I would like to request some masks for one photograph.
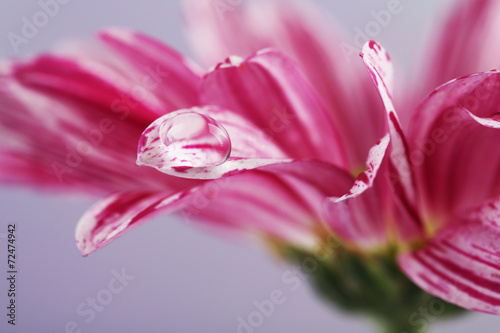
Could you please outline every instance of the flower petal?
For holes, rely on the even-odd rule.
[[[500,113],[500,95],[499,91],[500,75],[497,71],[472,75],[452,81],[438,88],[421,103],[410,124],[409,134],[411,166],[417,180],[421,209],[424,213],[428,227],[433,230],[447,223],[446,217],[468,210],[500,194],[500,176],[498,172],[500,165],[500,147],[497,143],[500,139],[500,123],[497,118]]]
[[[192,218],[198,217],[238,229],[243,229],[251,233],[266,234],[294,245],[305,246],[312,246],[317,233],[325,223],[323,216],[323,204],[326,197],[334,195],[340,195],[348,190],[352,183],[352,178],[347,172],[323,163],[312,161],[297,161],[295,162],[265,166],[233,177],[219,180],[214,191],[210,192],[209,203],[199,200],[196,204],[187,207],[182,212],[185,217]],[[216,191],[219,186],[221,191]]]
[[[198,87],[201,77],[201,70],[169,47],[144,35],[126,30],[116,28],[102,31],[99,36],[111,50],[98,46],[83,44],[69,45],[53,54],[42,55],[27,63],[21,63],[17,66],[15,74],[23,83],[31,86],[49,88],[81,99],[91,99],[118,113],[126,113],[137,111],[136,115],[154,113],[157,117],[175,109],[198,105]]]
[[[404,171],[407,163],[405,139],[392,102],[392,67],[389,61],[389,57],[383,48],[374,42],[369,42],[365,46],[361,55],[378,89],[387,112],[388,134],[376,145],[369,152],[366,164],[368,169],[359,175],[349,193],[339,198],[331,198],[331,202],[327,203],[328,220],[331,227],[346,242],[356,247],[371,250],[385,249],[393,243],[406,243],[422,237],[421,224],[413,206],[413,199],[414,195],[412,181]]]
[[[387,220],[384,220],[385,212],[389,208],[385,199],[385,195],[391,192],[379,191],[384,186],[376,186],[365,189],[362,194],[350,199],[337,200],[334,202],[327,202],[326,217],[329,226],[333,232],[345,243],[356,248],[366,251],[376,250],[388,245],[389,232],[388,231]],[[377,180],[377,184],[381,181]]]
[[[387,205],[382,204],[385,194],[389,191],[384,191],[387,186],[385,179],[377,175],[384,159],[389,143],[389,135],[386,135],[381,142],[372,148],[369,153],[367,161],[368,170],[359,175],[350,190],[341,197],[331,197],[329,202],[326,202],[326,213],[328,224],[335,234],[339,236],[342,241],[356,246],[365,250],[376,248],[387,243],[387,237],[388,235],[384,221],[384,209]],[[378,186],[374,189],[375,180]]]
[[[123,58],[128,65],[127,75],[131,77],[134,82],[139,82],[144,89],[140,94],[154,90],[154,96],[160,100],[163,108],[162,114],[178,109],[194,106],[198,104],[198,87],[203,71],[196,64],[161,42],[143,34],[121,28],[114,28],[101,31],[99,35],[100,39],[115,52],[115,57]],[[132,93],[140,93],[135,91],[132,86]]]
[[[343,241],[352,246],[365,250],[375,250],[384,249],[397,243],[407,243],[421,238],[422,232],[418,218],[414,216],[414,211],[412,207],[405,206],[405,202],[401,200],[393,189],[387,177],[389,171],[388,158],[389,133],[381,141],[370,150],[366,164],[369,168],[359,175],[350,190],[341,197],[331,197],[330,201],[326,203],[327,220],[330,227]]]
[[[425,93],[450,80],[470,74],[499,68],[500,64],[498,57],[500,50],[500,39],[498,33],[500,29],[500,23],[498,19],[500,12],[500,3],[495,0],[467,0],[459,3],[458,5],[454,4],[447,18],[439,22],[441,26],[433,30],[439,33],[432,39],[432,45],[425,49],[428,70],[424,71],[428,74],[425,81]]]
[[[151,92],[137,98],[133,92],[133,88],[142,89],[141,83],[132,81],[121,73],[121,69],[116,68],[116,64],[112,65],[106,63],[113,56],[108,53],[101,53],[99,48],[100,56],[106,57],[106,60],[102,59],[96,60],[93,56],[83,59],[77,59],[70,57],[52,54],[41,55],[26,63],[20,62],[13,63],[13,69],[7,79],[16,80],[25,87],[38,91],[42,94],[46,91],[78,100],[88,101],[103,109],[108,109],[121,117],[128,117],[131,113],[134,118],[144,120],[153,118],[164,113],[160,103]]]
[[[363,65],[354,60],[363,45],[356,46],[343,42],[337,33],[340,29],[319,9],[314,7],[312,2],[270,1],[246,1],[237,3],[207,0],[190,1],[186,9],[190,36],[200,59],[208,60],[208,64],[212,65],[231,55],[247,57],[264,48],[274,47],[296,62],[319,96],[329,113],[331,119],[339,125],[337,130],[343,145],[350,170],[357,170],[363,166],[367,152],[385,133],[384,111],[368,77],[363,74]]]
[[[401,185],[403,195],[408,202],[413,203],[415,199],[413,180],[409,172],[410,168],[408,158],[407,143],[403,131],[393,104],[392,96],[393,84],[393,70],[389,56],[385,50],[375,42],[371,41],[366,43],[360,55],[365,63],[372,77],[374,83],[378,90],[386,110],[387,116],[387,122],[391,140],[390,159],[391,165],[391,169],[394,173],[395,181],[392,182],[394,186]]]
[[[166,174],[184,178],[205,179],[214,179],[237,174],[247,170],[266,165],[292,161],[283,152],[270,141],[252,124],[230,111],[213,106],[206,106],[176,111],[159,118],[145,130],[139,142],[137,164],[153,167]],[[172,130],[169,124],[174,124],[174,130],[181,133],[175,139],[165,142],[165,137],[169,135],[168,130]],[[176,117],[181,119],[176,123],[172,123]],[[195,137],[193,142],[190,136]]]
[[[352,187],[349,192],[345,194],[339,198],[330,198],[334,202],[339,202],[347,199],[351,199],[356,197],[363,193],[366,189],[372,186],[376,178],[385,156],[390,140],[390,136],[388,133],[381,141],[370,150],[368,156],[366,164],[368,168],[358,176]]]
[[[239,61],[231,58],[225,63],[218,66],[204,78],[200,91],[200,99],[204,105],[217,105],[235,112],[262,130],[271,138],[292,158],[312,158],[336,164],[340,166],[346,166],[345,154],[338,136],[337,128],[318,97],[293,63],[286,57],[275,51],[268,50],[260,52],[244,61]]]
[[[96,204],[81,217],[76,229],[76,242],[79,249],[84,256],[106,245],[116,238],[120,236],[125,232],[139,226],[143,221],[144,217],[152,218],[159,213],[167,209],[173,209],[180,204],[182,199],[186,192],[182,192],[174,194],[166,192],[146,192],[134,191],[132,192],[120,192],[107,197]]]
[[[197,183],[165,176],[158,178],[158,174],[150,170],[138,168],[135,164],[137,143],[144,128],[158,116],[147,101],[127,99],[127,93],[120,88],[124,78],[111,68],[101,71],[105,66],[88,67],[86,62],[82,63],[62,57],[49,55],[37,58],[27,63],[11,63],[2,70],[0,89],[0,149],[1,153],[0,160],[1,180],[9,182],[23,182],[55,188],[70,188],[84,192],[105,192],[145,188],[179,189]]]
[[[243,230],[247,233],[269,236],[302,246],[311,246],[314,241],[314,234],[321,219],[321,202],[327,195],[340,195],[347,190],[352,182],[350,175],[341,170],[322,163],[298,161],[294,163],[270,166],[228,178],[207,182],[199,186],[179,192],[124,192],[112,195],[98,203],[81,218],[76,231],[77,244],[82,254],[86,255],[104,246],[128,231],[142,224],[161,213],[165,213],[180,209],[180,215],[187,224],[194,220],[202,219],[228,230]]]
[[[401,255],[398,260],[400,266],[410,279],[424,290],[445,300],[471,310],[496,314],[500,314],[500,277],[498,273],[500,269],[500,249],[498,245],[500,240],[500,230],[496,227],[479,223],[460,223],[443,231],[422,248],[414,252]]]

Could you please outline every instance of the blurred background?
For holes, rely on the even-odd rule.
[[[289,291],[281,280],[282,274],[291,267],[276,260],[259,244],[241,244],[235,241],[217,237],[185,223],[175,216],[162,216],[131,232],[102,250],[85,258],[81,257],[74,243],[74,228],[79,218],[96,199],[59,197],[27,189],[2,186],[0,192],[0,309],[0,332],[109,332],[237,332],[239,317],[246,318],[255,308],[254,302],[268,299],[275,288],[284,291],[285,302],[276,306],[273,314],[251,332],[373,332],[372,324],[354,316],[346,315],[322,303],[305,282],[295,291]],[[145,1],[102,0],[72,1],[60,6],[59,11],[27,44],[20,44],[17,55],[7,37],[9,32],[20,33],[24,17],[30,17],[41,9],[38,1],[1,0],[0,5],[0,57],[23,57],[49,49],[62,41],[75,38],[89,39],[95,31],[108,26],[122,26],[148,33],[188,55],[192,55],[184,37],[180,1],[149,0]],[[388,49],[395,64],[397,78],[411,80],[417,56],[423,53],[420,46],[454,0],[402,0],[403,13],[393,17],[389,26],[382,28],[376,39]],[[317,1],[345,30],[347,43],[354,38],[357,28],[362,28],[373,19],[371,11],[386,8],[388,0]],[[15,327],[7,324],[6,308],[8,300],[6,239],[7,225],[15,223],[17,228],[17,315]],[[500,318],[474,313],[452,321],[442,321],[432,326],[431,332],[490,332],[499,330]],[[123,273],[127,276],[118,292],[109,284],[115,276]],[[92,298],[100,300],[96,307],[91,306]]]

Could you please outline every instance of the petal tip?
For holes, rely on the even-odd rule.
[[[132,34],[132,30],[118,26],[109,26],[97,32],[97,36],[102,39],[105,39],[114,36],[123,36]]]
[[[89,247],[85,240],[84,239],[81,243],[77,238],[76,243],[77,247],[82,257],[86,257],[91,253],[93,252]]]
[[[97,251],[98,250],[107,244],[107,242],[103,242],[93,243],[88,241],[84,237],[84,239],[80,241],[77,238],[76,242],[78,250],[79,250],[82,257],[86,257],[90,254]]]

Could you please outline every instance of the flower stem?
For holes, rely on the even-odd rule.
[[[319,256],[293,248],[287,248],[283,251],[284,257],[302,267],[309,267],[306,271],[310,282],[321,298],[344,311],[364,315],[375,320],[379,325],[380,333],[418,333],[425,332],[429,325],[439,318],[463,314],[465,310],[455,305],[448,303],[425,292],[408,279],[399,268],[393,255],[373,255],[354,252],[337,243],[329,246],[333,248],[330,257]]]
[[[425,333],[427,330],[423,327],[414,325],[410,325],[407,320],[406,322],[386,322],[381,324],[380,327],[380,333]]]

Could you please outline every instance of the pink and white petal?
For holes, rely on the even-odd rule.
[[[384,215],[388,207],[382,204],[381,195],[376,188],[371,187],[355,198],[334,202],[328,201],[326,204],[326,215],[327,225],[346,245],[365,251],[376,251],[389,245],[389,234],[386,221]]]
[[[144,95],[151,93],[160,101],[163,108],[163,113],[174,110],[198,105],[198,88],[203,71],[200,67],[165,44],[144,34],[122,28],[112,28],[100,32],[99,36],[106,46],[110,47],[114,51],[114,56],[122,59],[127,65],[127,74],[136,84],[129,89],[134,93]]]
[[[160,115],[172,110],[173,106],[197,104],[197,98],[183,98],[182,104],[178,96],[196,96],[200,78],[199,73],[195,73],[183,58],[173,51],[155,44],[146,37],[129,34],[149,45],[150,59],[156,58],[161,51],[165,51],[159,67],[148,69],[147,65],[140,68],[130,62],[132,58],[120,57],[95,46],[79,45],[76,49],[84,52],[60,50],[58,55],[44,55],[27,62],[9,62],[2,65],[0,124],[3,139],[1,144],[3,181],[32,183],[55,188],[78,188],[84,191],[116,191],[134,188],[157,188],[165,185],[170,189],[179,189],[195,183],[165,176],[158,182],[158,175],[151,170],[141,169],[135,165],[137,143],[144,128]],[[178,88],[184,91],[172,94],[173,98],[169,102],[160,84],[167,84],[166,80],[179,79],[182,84],[169,85],[172,90]],[[112,33],[104,34],[110,44],[113,39]],[[153,60],[147,64],[154,64]]]
[[[91,57],[77,60],[70,57],[48,54],[37,57],[30,61],[14,63],[9,79],[16,80],[24,86],[43,92],[48,91],[84,101],[90,101],[98,107],[109,109],[121,117],[131,116],[140,120],[151,119],[163,114],[163,109],[157,99],[153,97],[151,93],[139,97],[134,95],[131,88],[135,85],[140,88],[140,83],[132,81],[117,68],[117,64],[109,65],[102,60],[98,62]],[[105,57],[113,56],[109,53],[104,53]]]
[[[499,69],[500,65],[497,55],[500,51],[500,39],[497,32],[500,28],[500,22],[496,19],[500,13],[500,3],[495,0],[463,0],[456,4],[451,2],[443,18],[439,20],[429,30],[428,44],[422,47],[418,58],[422,59],[415,67],[415,72],[411,73],[416,79],[407,81],[403,88],[397,102],[400,118],[406,129],[418,103],[437,87],[453,79],[475,73],[488,71],[494,69]]]
[[[500,37],[497,33],[500,29],[500,22],[498,18],[500,11],[500,3],[495,0],[465,0],[450,8],[447,17],[439,22],[439,26],[434,28],[430,46],[424,48],[427,69],[425,80],[420,81],[425,84],[424,89],[425,95],[436,87],[450,80],[475,73],[488,71],[494,69],[499,69],[500,63],[498,56],[500,52]],[[453,37],[449,38],[451,32]]]
[[[387,134],[380,142],[371,149],[368,155],[366,164],[368,168],[358,176],[350,190],[341,197],[332,197],[325,203],[328,226],[346,243],[364,250],[377,250],[384,249],[395,244],[406,244],[422,237],[422,228],[414,208],[407,201],[400,198],[397,191],[392,187],[390,175],[391,167],[389,161],[390,148],[388,147],[390,142],[390,134]]]
[[[315,247],[316,237],[321,225],[325,224],[323,213],[323,203],[326,197],[333,195],[340,195],[349,189],[352,183],[352,177],[346,172],[323,163],[311,161],[299,161],[291,163],[266,166],[229,178],[220,179],[218,185],[201,198],[199,193],[197,202],[183,210],[183,216],[190,218],[200,217],[213,223],[223,223],[224,227],[230,227],[241,230],[251,235],[266,235],[283,241],[291,245],[309,248]]]
[[[109,196],[97,203],[84,214],[78,223],[75,234],[76,242],[79,249],[83,256],[85,256],[101,248],[120,236],[161,213],[174,210],[181,204],[182,200],[190,191],[186,191],[177,193],[165,192],[146,192],[135,191],[129,192],[120,192]]]
[[[495,314],[500,314],[500,277],[498,273],[500,269],[500,249],[498,245],[500,241],[500,230],[496,227],[476,222],[456,224],[444,230],[423,247],[416,251],[400,255],[398,261],[401,268],[409,278],[424,290],[447,301],[471,310]]]
[[[422,237],[423,233],[419,219],[416,215],[413,208],[400,198],[392,188],[387,178],[389,168],[387,156],[379,167],[377,176],[371,181],[369,186],[364,185],[361,189],[355,184],[348,193],[341,198],[331,198],[325,202],[326,221],[330,229],[344,242],[348,245],[364,251],[383,251],[393,246],[403,246]]]
[[[42,55],[27,63],[20,63],[13,74],[26,85],[53,90],[82,99],[91,99],[106,108],[111,108],[113,112],[148,116],[152,113],[154,118],[176,109],[198,105],[198,88],[202,72],[179,54],[167,46],[144,35],[118,28],[100,32],[100,37],[111,50],[98,45],[76,44],[60,49],[57,53]]]
[[[384,217],[390,210],[384,211],[389,206],[381,204],[387,193],[390,193],[386,182],[382,181],[384,172],[387,167],[385,163],[383,168],[382,164],[386,157],[390,140],[388,133],[380,142],[371,149],[368,155],[366,165],[368,169],[360,174],[356,179],[350,189],[340,197],[329,197],[325,204],[325,217],[329,228],[346,243],[365,250],[375,249],[388,243],[388,231],[384,221]],[[382,175],[377,174],[381,171]]]
[[[336,197],[343,195],[352,189],[353,178],[347,171],[325,163],[317,161],[295,161],[291,163],[284,163],[269,165],[261,168],[258,170],[274,173],[280,176],[282,180],[292,185],[298,183],[297,188],[301,188],[295,195],[301,196],[303,201],[307,203],[311,210],[318,216],[324,216],[324,204],[325,198]]]
[[[347,190],[352,182],[350,175],[341,170],[319,162],[298,161],[294,163],[265,167],[232,177],[208,182],[196,187],[176,193],[170,192],[124,192],[112,195],[98,203],[83,216],[78,225],[76,233],[77,244],[84,256],[104,246],[125,233],[161,213],[167,213],[177,210],[186,223],[202,219],[228,230],[241,231],[259,236],[266,235],[300,246],[312,246],[314,242],[314,233],[321,218],[318,214],[323,199],[330,195],[340,195]],[[306,198],[302,193],[309,193]]]
[[[186,10],[190,35],[194,46],[201,59],[207,60],[211,66],[229,55],[247,57],[264,48],[274,47],[296,62],[326,107],[333,122],[340,124],[337,129],[345,151],[347,162],[354,174],[363,164],[368,151],[385,133],[384,112],[369,78],[363,74],[363,66],[355,60],[361,46],[357,47],[343,41],[337,33],[340,29],[319,9],[314,7],[311,2],[271,1],[247,1],[234,6],[219,1],[201,0],[190,2]]]
[[[345,194],[339,198],[334,197],[330,198],[332,202],[339,202],[347,199],[351,199],[356,197],[361,194],[367,189],[373,186],[373,184],[376,178],[387,152],[390,139],[390,135],[386,134],[379,143],[370,149],[367,159],[366,165],[367,169],[360,174],[356,179],[354,183],[349,192]]]
[[[500,130],[498,116],[500,112],[500,74],[496,72],[488,72],[473,75],[452,81],[438,88],[421,103],[411,122],[409,131],[410,157],[418,188],[422,211],[431,230],[446,223],[446,216],[458,214],[471,208],[500,194],[500,177],[498,170],[500,163]]]
[[[480,221],[483,223],[492,227],[500,229],[500,196],[493,199],[482,203],[478,206],[465,213],[464,215],[467,219],[475,221]]]
[[[384,104],[387,116],[387,124],[390,135],[391,143],[390,156],[391,168],[397,178],[397,182],[393,182],[393,185],[399,185],[406,201],[413,203],[415,199],[413,180],[410,172],[409,174],[410,167],[408,155],[406,139],[393,104],[392,96],[393,86],[393,70],[389,55],[382,47],[375,42],[371,41],[366,43],[360,55],[365,63],[370,74]]]
[[[214,179],[233,175],[247,170],[266,165],[287,162],[292,160],[277,147],[251,123],[231,111],[214,106],[205,106],[175,111],[157,119],[146,129],[141,137],[138,148],[137,164],[153,167],[166,174],[184,178],[207,179]],[[173,131],[172,135],[167,131]]]
[[[200,98],[203,105],[216,105],[233,111],[263,131],[292,158],[312,158],[332,163],[342,167],[346,166],[345,152],[339,137],[337,127],[328,114],[321,101],[295,65],[290,59],[273,50],[266,50],[260,52],[244,61],[233,58],[229,58],[226,63],[218,65],[213,71],[206,75],[201,86]]]
[[[91,74],[85,76],[81,70],[75,80],[59,78],[47,79],[45,86],[43,80],[36,82],[28,80],[33,70],[35,77],[46,68],[37,68],[38,59],[28,64],[13,64],[5,70],[1,77],[0,94],[0,139],[0,177],[3,182],[19,182],[58,189],[69,189],[92,193],[116,191],[138,188],[168,188],[179,189],[195,183],[165,176],[159,179],[157,173],[139,168],[135,164],[137,143],[143,130],[156,116],[144,105],[134,110],[113,110],[106,101],[120,98],[119,90],[104,80],[99,79]],[[62,88],[66,79],[68,88],[74,88],[73,93]],[[60,64],[62,68],[68,68],[64,59]],[[54,62],[56,58],[51,58],[50,63]]]
[[[242,3],[234,5],[220,1],[206,0],[196,1],[184,1],[185,5],[185,9],[183,13],[187,22],[187,35],[196,54],[206,67],[214,66],[229,55],[236,55],[242,57],[247,57],[262,49],[272,46],[263,34],[264,30],[260,24],[269,22],[263,18],[257,21],[248,19],[246,16],[250,15],[252,4]],[[265,15],[269,11],[261,9],[261,15]],[[267,34],[275,32],[273,29],[269,29]]]

